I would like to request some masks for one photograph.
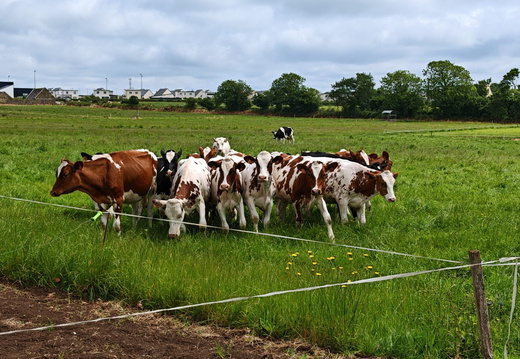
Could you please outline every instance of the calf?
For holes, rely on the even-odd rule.
[[[316,203],[326,224],[329,238],[332,242],[334,239],[334,235],[331,224],[331,218],[326,206],[323,196],[325,189],[325,183],[324,179],[327,172],[332,171],[337,165],[336,161],[327,166],[322,162],[311,159],[306,159],[301,156],[278,156],[273,159],[273,178],[275,185],[277,202],[277,214],[283,218],[287,203],[292,203],[294,207],[296,216],[296,221],[299,225],[303,224],[302,212],[302,207],[310,208]]]
[[[213,147],[217,147],[217,155],[225,156],[228,155],[231,149],[230,146],[228,139],[224,137],[218,137],[213,139],[214,140]]]
[[[83,161],[71,162],[64,159],[56,172],[56,181],[52,188],[50,194],[55,197],[78,190],[89,195],[98,207],[106,211],[114,212],[114,229],[120,234],[120,216],[123,203],[131,204],[135,216],[140,215],[144,205],[148,203],[148,217],[152,218],[152,208],[149,199],[156,189],[157,158],[153,153],[147,150],[131,150],[106,154],[94,155],[90,161]],[[102,216],[102,224],[105,230],[108,222],[108,212]],[[138,218],[134,216],[133,221],[135,227]]]
[[[274,138],[275,139],[284,143],[286,139],[293,143],[295,142],[294,135],[294,130],[290,127],[281,127],[276,131],[272,131]]]
[[[240,171],[244,169],[245,165],[243,162],[237,163],[230,157],[224,157],[223,159],[217,160],[211,160],[208,164],[211,170],[211,197],[212,201],[216,206],[217,211],[221,220],[223,230],[229,233],[229,226],[226,217],[226,211],[234,212],[238,210],[239,225],[241,229],[245,229],[246,225],[246,221],[244,213],[244,207],[242,195],[242,179]]]
[[[259,216],[256,207],[263,211],[263,224],[264,228],[268,225],[273,205],[273,200],[275,192],[274,183],[272,179],[272,157],[270,153],[266,151],[262,151],[256,157],[248,156],[244,156],[245,168],[241,171],[242,179],[243,200],[249,211],[254,228],[257,233],[258,231]]]
[[[207,224],[206,219],[206,202],[210,199],[211,185],[211,175],[210,170],[205,160],[200,158],[188,157],[190,158],[180,161],[178,169],[173,179],[173,185],[170,199],[164,200],[155,199],[153,202],[158,208],[164,208],[166,216],[170,221],[169,234],[169,238],[176,238],[180,235],[181,229],[185,232],[185,226],[182,222],[186,214],[190,214],[195,208],[199,214],[199,227],[205,229]]]

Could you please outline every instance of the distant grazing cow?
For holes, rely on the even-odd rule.
[[[294,133],[294,132],[293,128],[289,127],[281,127],[276,131],[272,131],[274,138],[278,141],[285,142],[286,139],[293,143],[295,142]]]
[[[242,188],[243,200],[249,211],[255,231],[258,232],[259,216],[256,207],[263,211],[263,224],[264,228],[268,225],[273,205],[273,201],[275,193],[274,183],[272,179],[272,157],[270,153],[266,151],[262,151],[256,157],[248,156],[244,156],[245,168],[241,173],[242,177]]]
[[[211,173],[205,159],[190,157],[179,162],[178,170],[173,179],[173,185],[170,199],[164,200],[155,199],[153,202],[157,207],[163,207],[165,211],[166,217],[170,220],[169,233],[169,237],[176,238],[180,235],[181,230],[185,231],[185,226],[182,222],[186,214],[190,214],[193,210],[197,210],[199,214],[199,227],[205,230],[207,225],[206,218],[206,202],[210,200],[211,184]]]
[[[147,150],[131,150],[106,154],[94,155],[90,161],[83,161],[71,162],[64,159],[56,172],[56,181],[50,193],[54,197],[73,192],[77,190],[88,194],[99,207],[106,211],[114,212],[114,228],[119,234],[121,230],[120,221],[120,215],[123,203],[132,205],[134,215],[140,215],[145,204],[149,201],[148,216],[152,218],[152,210],[150,196],[154,193],[156,185],[156,178],[157,158],[153,153]],[[108,212],[102,216],[102,224],[105,229],[108,221]],[[137,220],[135,216],[133,222],[135,227]]]
[[[219,137],[212,139],[214,140],[213,147],[217,147],[217,155],[225,156],[228,155],[231,149],[228,139],[224,137]]]
[[[216,160],[211,160],[208,164],[211,170],[211,197],[212,201],[215,205],[220,218],[223,230],[227,233],[229,228],[226,217],[226,212],[233,212],[238,211],[239,225],[241,229],[246,229],[246,221],[244,213],[244,205],[242,195],[242,179],[240,171],[244,169],[245,165],[243,162],[236,163],[231,157],[226,157]]]
[[[277,214],[284,219],[284,214],[287,203],[292,203],[294,207],[296,215],[296,221],[299,225],[303,224],[302,207],[310,209],[316,203],[326,224],[329,239],[334,241],[334,235],[331,224],[331,218],[327,209],[323,196],[325,189],[325,183],[324,179],[327,172],[332,171],[337,165],[336,161],[328,164],[301,156],[292,156],[283,155],[273,158],[273,178],[276,190],[277,206]]]

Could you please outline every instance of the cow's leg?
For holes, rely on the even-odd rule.
[[[135,228],[139,219],[139,217],[142,213],[143,207],[143,201],[140,201],[131,205],[132,209],[133,218],[132,223],[133,221],[133,227]]]
[[[272,199],[267,199],[266,202],[266,204],[263,216],[263,225],[265,229],[267,227],[270,220],[271,213],[272,211],[273,203]]]
[[[251,219],[253,223],[253,227],[256,232],[260,231],[258,230],[259,216],[254,202],[254,198],[250,197],[247,197],[245,201],[248,209],[250,213]]]
[[[240,198],[238,206],[238,210],[239,226],[241,229],[245,229],[247,224],[246,221],[245,215],[244,204],[242,198]]]
[[[206,231],[207,227],[206,216],[206,206],[205,202],[203,198],[200,198],[198,202],[199,202],[197,208],[198,208],[199,216],[199,227],[201,230]]]
[[[120,220],[122,208],[122,202],[123,201],[119,202],[115,205],[114,214],[114,223],[113,225],[114,229],[117,233],[119,236],[121,233],[121,224]]]
[[[330,240],[335,243],[334,239],[334,235],[332,227],[332,222],[331,217],[327,209],[326,204],[323,198],[317,200],[317,205],[324,220],[327,227],[329,241]]]
[[[285,212],[287,204],[286,202],[280,199],[277,202],[276,212],[278,217],[283,221],[284,219],[285,221]]]
[[[152,227],[154,206],[153,207],[152,196],[150,195],[146,197],[144,201],[145,201],[147,209],[148,224],[150,229]]]
[[[359,222],[359,223],[364,224],[366,223],[365,206],[365,204],[363,204],[358,208],[357,209],[357,218]]]
[[[349,210],[348,201],[346,200],[340,200],[337,202],[337,206],[338,208],[341,221],[342,224],[347,224],[349,220],[349,215],[350,211]]]
[[[296,221],[297,226],[301,227],[303,224],[303,218],[301,210],[301,203],[298,201],[297,201],[293,203],[294,209],[295,209]]]
[[[221,201],[220,200],[217,204],[217,211],[221,220],[221,226],[225,234],[229,232],[229,226],[226,219],[226,212],[224,206],[223,206]]]

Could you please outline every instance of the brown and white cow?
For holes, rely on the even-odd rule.
[[[73,192],[77,190],[88,194],[97,205],[104,210],[114,213],[114,228],[119,234],[121,230],[120,221],[120,215],[123,203],[132,205],[134,215],[140,215],[145,204],[148,204],[148,218],[152,217],[152,209],[150,197],[155,192],[156,180],[157,157],[151,152],[147,150],[131,150],[93,156],[93,160],[72,162],[64,159],[56,172],[56,181],[52,188],[50,194],[55,197]],[[102,224],[105,229],[108,221],[108,212],[102,216]],[[135,227],[138,218],[134,217],[133,222]]]
[[[325,180],[326,172],[330,172],[337,167],[337,162],[331,162],[329,164],[300,156],[280,155],[273,158],[273,178],[275,186],[277,203],[277,214],[283,219],[285,215],[285,208],[288,203],[293,204],[296,215],[296,221],[299,225],[303,224],[302,207],[309,209],[316,204],[326,224],[329,239],[334,241],[334,234],[332,228],[330,215],[327,209],[323,195],[325,191]]]
[[[214,142],[212,147],[217,147],[217,154],[223,156],[224,156],[228,155],[231,150],[231,148],[228,139],[224,137],[215,137],[217,138],[213,138]]]
[[[242,179],[243,200],[249,211],[255,231],[258,232],[259,216],[256,207],[263,211],[263,224],[264,228],[269,224],[275,192],[274,182],[272,179],[272,162],[273,158],[269,152],[265,151],[261,151],[256,157],[248,156],[244,156],[245,168],[241,173]]]
[[[216,208],[219,215],[224,232],[229,232],[229,225],[226,218],[226,212],[236,213],[238,210],[239,225],[241,229],[246,229],[246,221],[244,211],[244,205],[242,195],[242,179],[241,172],[245,167],[244,161],[238,163],[229,156],[223,158],[211,160],[208,164],[211,170],[211,199]]]
[[[199,214],[199,227],[205,229],[207,224],[206,219],[206,202],[210,200],[211,184],[211,175],[210,170],[205,160],[200,158],[189,157],[188,159],[181,160],[176,173],[173,179],[173,185],[170,199],[164,200],[152,200],[157,207],[163,207],[166,215],[170,221],[169,232],[169,237],[175,238],[180,235],[181,230],[185,231],[185,226],[183,222],[185,215],[190,213],[195,209]]]
[[[327,173],[325,178],[326,186],[324,195],[325,199],[328,203],[337,203],[339,210],[342,223],[348,223],[349,208],[355,211],[357,220],[362,224],[366,223],[365,208],[370,199],[379,194],[384,197],[386,201],[393,203],[396,199],[393,188],[398,173],[393,173],[389,170],[378,171],[355,162],[333,159],[330,160],[338,164],[334,170]],[[317,157],[312,160],[324,162],[327,159]]]

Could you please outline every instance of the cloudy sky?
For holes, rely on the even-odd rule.
[[[422,77],[422,72],[431,61],[448,60],[467,69],[475,81],[490,78],[497,83],[511,68],[520,67],[520,2],[516,0],[485,1],[475,0],[250,0],[124,0],[76,0],[72,1],[36,0],[0,0],[0,81],[14,81],[18,87],[49,87],[61,87],[65,89],[79,89],[81,94],[90,94],[94,88],[107,87],[120,95],[131,83],[134,89],[147,88],[154,92],[160,88],[204,89],[215,90],[224,80],[243,80],[255,90],[269,89],[273,80],[285,73],[293,72],[306,78],[305,85],[323,92],[329,91],[333,83],[363,72],[372,74],[376,83],[389,72],[407,70]]]

